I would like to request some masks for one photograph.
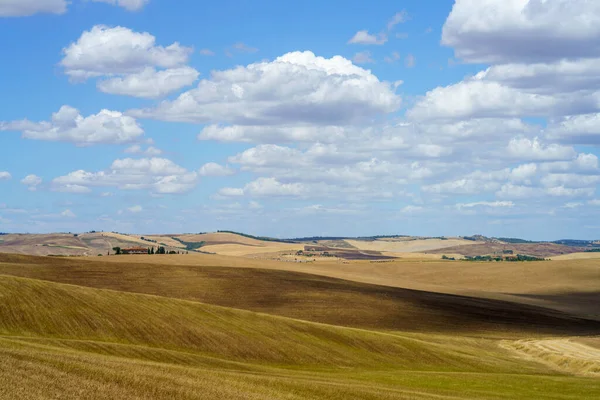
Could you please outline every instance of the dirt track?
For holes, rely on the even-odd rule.
[[[569,339],[524,340],[512,342],[503,342],[502,347],[510,349],[516,352],[522,357],[534,361],[540,362],[558,371],[587,376],[600,376],[600,348],[592,347],[580,342],[576,337]]]

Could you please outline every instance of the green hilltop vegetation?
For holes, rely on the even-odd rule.
[[[271,242],[290,243],[294,243],[294,241],[293,240],[285,239],[279,239],[270,237],[260,236],[256,236],[248,234],[233,231],[225,230],[220,230],[216,232],[219,233],[228,233],[241,236],[252,239],[263,241]]]
[[[189,251],[194,251],[199,249],[205,245],[205,241],[197,242],[190,242],[184,241],[176,236],[172,236],[172,239],[177,241],[184,245],[186,250]]]

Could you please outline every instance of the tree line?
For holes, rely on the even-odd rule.
[[[172,250],[167,252],[166,248],[162,246],[160,246],[155,250],[154,246],[147,249],[147,254],[153,254],[151,255],[158,254],[189,254],[189,252],[184,252],[174,251]],[[112,250],[114,251],[115,255],[120,255],[125,254],[127,253],[124,253],[122,248],[117,246],[118,247],[113,247]],[[109,251],[107,255],[111,255]]]

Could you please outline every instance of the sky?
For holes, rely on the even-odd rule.
[[[0,232],[79,232],[104,230],[131,233],[171,233],[231,230],[272,237],[403,235],[445,236],[478,234],[544,240],[569,238],[600,239],[599,149],[600,141],[600,2],[581,0],[417,0],[368,2],[353,0],[285,2],[272,0],[203,2],[188,0],[0,0],[0,149]]]

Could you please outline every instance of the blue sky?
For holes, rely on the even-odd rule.
[[[600,6],[583,0],[380,1],[375,5],[361,1],[336,2],[226,1],[215,3],[180,0],[0,0],[0,26],[1,48],[0,145],[5,151],[0,160],[0,231],[31,232],[111,230],[136,233],[197,232],[225,229],[272,236],[406,234],[515,236],[534,239],[600,238],[600,208],[598,150],[600,136]]]

